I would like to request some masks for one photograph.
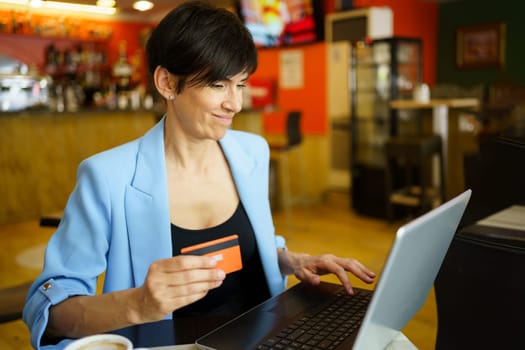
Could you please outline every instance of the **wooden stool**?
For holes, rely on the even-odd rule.
[[[300,124],[302,111],[292,111],[288,113],[286,123],[286,139],[284,143],[269,142],[270,152],[270,165],[271,163],[270,176],[277,182],[279,190],[280,207],[289,210],[293,203],[289,159],[290,152],[294,150],[299,150],[302,142],[302,134]],[[300,169],[301,178],[300,181],[304,180],[304,169]],[[299,158],[302,167],[302,154]]]
[[[418,215],[432,208],[434,200],[445,201],[444,166],[441,137],[437,135],[415,135],[413,136],[400,136],[392,137],[385,142],[386,164],[386,193],[387,217],[391,222],[394,217],[394,205],[403,206],[418,209]],[[439,183],[432,186],[431,182],[432,174],[432,159],[437,154],[439,161]],[[395,178],[397,173],[403,173],[405,177]]]

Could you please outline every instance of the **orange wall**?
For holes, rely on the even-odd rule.
[[[303,54],[304,87],[299,89],[282,89],[277,85],[276,105],[278,110],[274,112],[265,112],[263,117],[265,131],[271,133],[282,133],[285,129],[285,117],[288,111],[297,109],[303,111],[302,123],[301,127],[303,132],[309,134],[325,134],[327,130],[326,103],[326,98],[325,93],[326,89],[325,54],[326,46],[323,42],[310,45],[298,46],[293,48],[281,49],[259,49],[259,63],[258,68],[253,77],[263,79],[270,79],[274,81],[278,84],[279,70],[279,58],[281,53],[287,50],[301,50]]]

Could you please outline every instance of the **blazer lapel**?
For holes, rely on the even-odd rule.
[[[231,169],[234,180],[241,200],[253,228],[268,286],[272,295],[275,295],[281,291],[282,279],[277,263],[277,249],[266,249],[275,246],[275,240],[274,229],[271,218],[271,212],[268,195],[268,186],[260,186],[268,180],[268,175],[269,167],[267,163],[262,165],[257,163],[266,160],[253,158],[245,152],[242,144],[238,143],[236,139],[227,134],[220,142]]]
[[[136,168],[133,182],[127,187],[125,203],[126,220],[128,227],[134,282],[136,286],[142,285],[150,265],[154,261],[172,256],[167,182],[164,153],[164,118],[159,123],[144,135],[140,142],[137,157]]]
[[[261,189],[257,187],[256,176],[261,175],[255,173],[256,167],[256,160],[248,155],[243,149],[243,146],[227,133],[220,143],[226,158],[230,166],[235,184],[239,193],[240,198],[248,213],[248,214],[253,211],[251,207],[252,203],[257,202],[250,198],[253,196],[257,196]]]

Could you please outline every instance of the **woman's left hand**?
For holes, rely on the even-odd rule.
[[[294,274],[300,280],[315,285],[320,284],[320,276],[325,274],[332,273],[338,277],[342,284],[349,294],[353,294],[353,290],[347,274],[348,271],[366,283],[372,283],[376,275],[357,260],[352,258],[341,258],[331,254],[326,254],[315,256],[302,253],[296,253],[286,250],[279,250],[279,264],[283,274]]]

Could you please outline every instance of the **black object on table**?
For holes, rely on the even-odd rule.
[[[525,231],[475,225],[471,225],[458,232],[451,245],[435,282],[435,290],[438,319],[436,350],[473,349],[525,349],[525,339],[523,335],[525,324],[525,280],[522,275],[525,270]]]
[[[60,213],[51,213],[41,216],[39,224],[42,227],[58,227],[60,223],[62,216],[62,212],[58,212]]]
[[[525,269],[525,230],[515,228],[482,224],[487,218],[505,209],[515,205],[525,205],[525,136],[511,137],[505,134],[480,146],[480,154],[466,158],[465,167],[465,184],[472,189],[471,201],[467,207],[458,231],[448,251],[435,282],[435,291],[438,320],[436,350],[473,349],[525,349],[525,339],[522,334],[525,327],[525,279],[523,273]]]

